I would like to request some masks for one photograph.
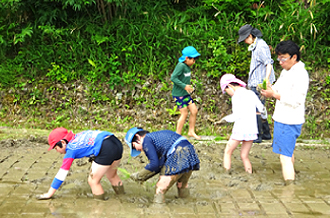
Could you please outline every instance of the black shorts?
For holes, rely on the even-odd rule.
[[[113,135],[103,140],[101,148],[99,153],[98,156],[95,157],[94,162],[101,165],[111,165],[114,161],[119,160],[122,158],[123,148],[121,141],[115,136]]]

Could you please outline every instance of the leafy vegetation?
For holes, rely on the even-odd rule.
[[[127,122],[138,124],[133,118],[132,114],[125,114],[124,109],[129,111],[138,106],[151,111],[148,125],[157,129],[151,122],[163,114],[171,115],[166,128],[174,128],[177,112],[171,104],[171,100],[162,95],[170,96],[171,84],[169,78],[183,47],[193,44],[202,55],[194,66],[194,82],[197,100],[205,111],[213,116],[221,111],[217,99],[218,93],[214,92],[208,96],[213,99],[203,99],[211,85],[217,88],[220,76],[225,73],[233,73],[242,79],[246,79],[250,62],[249,53],[244,45],[237,45],[238,31],[240,26],[249,23],[261,30],[265,40],[270,45],[273,56],[276,44],[282,40],[292,39],[301,46],[302,58],[310,72],[323,72],[322,79],[326,82],[321,85],[322,99],[328,103],[330,98],[328,78],[329,65],[330,18],[329,20],[330,0],[307,0],[303,1],[287,0],[256,1],[252,0],[197,0],[191,1],[181,0],[160,1],[102,0],[93,1],[83,0],[52,0],[48,1],[34,0],[3,0],[0,5],[0,73],[0,85],[1,99],[0,116],[6,125],[23,126],[52,128],[59,125],[77,125],[77,128],[90,128],[99,127],[109,122],[118,122],[116,129],[124,129]],[[309,117],[311,138],[315,136],[318,118]],[[329,127],[329,116],[323,118],[323,126]],[[281,69],[276,62],[275,67],[278,73]],[[20,122],[23,117],[27,117],[28,122]],[[203,125],[207,124],[207,119],[203,119]],[[314,94],[310,94],[310,99],[314,98]]]

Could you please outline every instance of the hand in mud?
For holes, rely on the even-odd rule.
[[[139,176],[139,172],[134,172],[136,173],[132,173],[130,176],[131,179],[136,182],[140,184],[144,183],[143,182],[143,180],[142,182]]]
[[[141,184],[145,181],[152,177],[156,174],[156,172],[152,172],[146,169],[143,169],[138,172],[132,173],[130,176],[131,179]]]
[[[36,199],[39,200],[46,200],[51,199],[52,196],[50,196],[46,193],[45,194],[37,195],[36,194]]]

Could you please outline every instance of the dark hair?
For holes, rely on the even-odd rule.
[[[275,49],[276,54],[279,55],[288,54],[290,55],[290,59],[293,55],[297,55],[297,61],[301,60],[300,59],[300,49],[298,45],[292,41],[290,40],[286,40],[288,41],[283,41],[278,44]]]
[[[55,144],[54,149],[56,146],[60,146],[58,147],[62,148],[62,145],[61,140],[59,141]],[[68,144],[68,141],[65,139],[61,139],[63,140],[67,143],[65,144]]]
[[[229,83],[229,84],[235,87],[238,86],[242,86],[238,83],[236,82],[233,82]],[[228,84],[225,88],[225,89],[229,88]]]
[[[235,82],[230,82],[232,83],[228,83],[234,86],[241,86],[239,83]]]
[[[140,127],[136,127],[139,129],[140,129],[142,130],[136,133],[137,134],[140,136],[144,136],[148,133],[150,132],[145,130],[144,130]],[[136,142],[137,141],[137,137],[135,135],[132,140],[132,142]]]

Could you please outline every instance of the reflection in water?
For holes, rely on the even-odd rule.
[[[279,197],[280,199],[284,199],[286,203],[287,202],[292,202],[295,197],[295,185],[293,184],[289,184],[291,185],[285,186],[282,188],[282,191]]]
[[[104,208],[108,207],[104,204],[105,205],[100,205],[98,201],[93,199],[85,199],[85,202],[79,202],[79,206],[75,203],[72,204],[72,201],[65,199],[62,203],[58,204],[53,202],[48,205],[51,215],[57,218],[64,218],[68,217],[73,218],[77,217],[82,218],[92,217],[94,218],[105,217],[105,216],[104,212],[103,214]]]

